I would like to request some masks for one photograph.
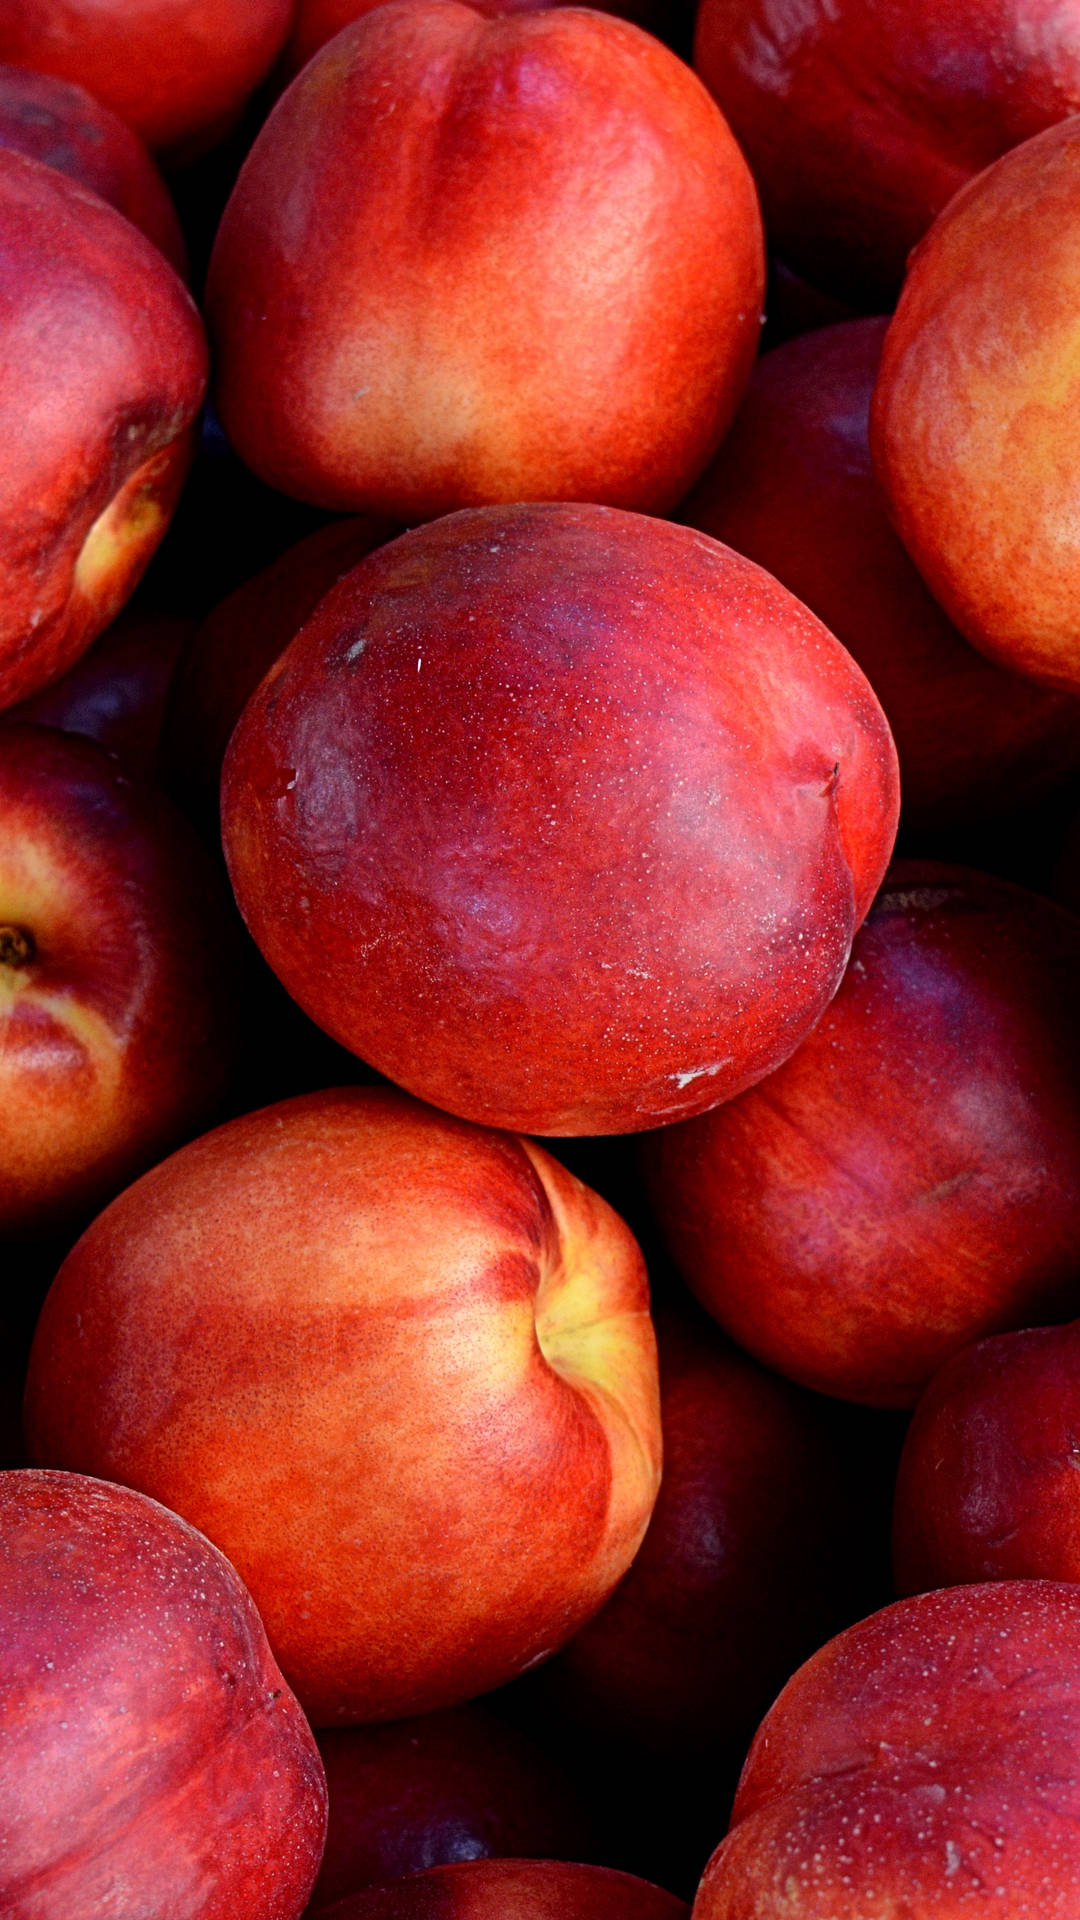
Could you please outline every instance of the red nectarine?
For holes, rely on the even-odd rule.
[[[164,533],[192,454],[192,426],[205,386],[206,350],[199,317],[187,292],[157,249],[111,206],[52,168],[11,150],[0,150],[0,708],[10,706],[62,674],[120,610]]]
[[[162,1163],[97,1219],[61,1267],[37,1327],[27,1389],[27,1437],[33,1459],[89,1469],[154,1492],[226,1550],[251,1589],[282,1667],[316,1722],[394,1718],[466,1699],[507,1680],[561,1646],[605,1600],[639,1545],[659,1486],[660,1434],[655,1348],[644,1267],[636,1243],[615,1213],[536,1146],[438,1115],[394,1091],[364,1089],[309,1095],[230,1122]]]
[[[370,510],[410,523],[474,503],[563,498],[662,512],[675,504],[710,457],[733,414],[757,350],[764,272],[761,227],[751,175],[719,112],[695,76],[661,44],[630,24],[590,9],[556,7],[488,19],[458,0],[391,0],[343,30],[317,54],[275,107],[249,154],[220,225],[207,284],[220,414],[235,448],[263,479],[297,497],[342,512]]]
[[[313,1884],[326,1830],[326,1797],[322,1766],[310,1732],[271,1655],[254,1605],[228,1562],[189,1525],[141,1495],[74,1474],[28,1471],[0,1473],[0,1911],[10,1920],[234,1920],[298,1920]]]
[[[818,621],[763,571],[689,529],[595,506],[544,505],[467,511],[409,533],[366,559],[331,592],[250,701],[232,739],[223,784],[223,828],[233,885],[252,934],[289,992],[337,1039],[421,1098],[487,1124],[548,1134],[607,1133],[661,1125],[722,1101],[770,1071],[797,1045],[831,998],[892,846],[898,801],[893,744],[878,704],[854,662]]]
[[[1040,897],[989,876],[927,862],[894,867],[855,945],[842,988],[818,1025],[782,1068],[739,1100],[644,1142],[655,1204],[676,1258],[697,1295],[731,1334],[766,1363],[811,1387],[881,1406],[909,1406],[948,1357],[985,1333],[1076,1313],[1080,1292],[1080,921]]]

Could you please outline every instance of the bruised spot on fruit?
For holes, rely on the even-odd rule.
[[[0,925],[0,964],[13,969],[25,968],[33,962],[36,950],[33,938],[29,931],[19,926]]]

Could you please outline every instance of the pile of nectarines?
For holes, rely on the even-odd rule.
[[[11,1920],[691,1920],[799,1920],[1078,1920],[1080,1895],[1080,0],[697,0],[331,0],[0,0],[0,1249],[0,1918]]]

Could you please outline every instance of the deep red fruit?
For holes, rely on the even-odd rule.
[[[521,506],[459,513],[407,535],[370,557],[329,595],[255,695],[232,738],[223,785],[223,832],[234,888],[252,934],[289,991],[322,1027],[393,1079],[437,1106],[501,1127],[552,1134],[607,1133],[661,1125],[722,1101],[771,1070],[795,1047],[831,998],[890,851],[898,806],[894,748],[880,709],[856,665],[819,622],[763,571],[689,529],[595,506]]]
[[[365,1891],[340,1902],[326,1912],[326,1920],[687,1920],[688,1908],[678,1897],[633,1875],[607,1868],[541,1860],[484,1860],[441,1866]]]
[[[1080,109],[1080,12],[1071,0],[861,0],[702,0],[697,19],[694,63],[732,124],[757,179],[771,239],[786,260],[809,279],[869,310],[892,305],[910,251],[957,190],[1008,149]]]
[[[899,1592],[994,1579],[1042,1578],[1080,1582],[1080,1323],[1009,1333],[964,1350],[935,1375],[915,1411],[901,1460],[894,1507],[894,1561]]]
[[[709,1864],[694,1904],[695,1920],[897,1920],[1036,1920],[1074,1920],[1080,1861],[1080,1589],[1043,1580],[952,1588],[901,1602],[871,1616],[829,1643],[794,1676],[762,1724],[743,1771],[728,1836]]]
[[[873,474],[869,444],[869,413],[887,321],[870,319],[819,329],[759,359],[740,413],[716,460],[680,511],[680,518],[730,545],[771,572],[811,608],[852,652],[882,703],[898,746],[905,827],[930,827],[1012,811],[1080,767],[1080,701],[995,666],[963,639],[929,593],[889,521],[885,502]]]
[[[645,1147],[656,1208],[677,1260],[700,1299],[735,1338],[776,1369],[823,1391],[881,1406],[909,1406],[948,1357],[983,1334],[1074,1313],[1080,1300],[1080,1010],[1074,985],[1080,968],[1080,921],[1035,895],[991,877],[930,863],[903,863],[894,869],[859,936],[840,992],[812,1034],[779,1072],[729,1106],[651,1138]]]
[[[160,1920],[165,1913],[200,1920],[298,1920],[314,1881],[326,1828],[326,1794],[322,1766],[310,1731],[270,1652],[255,1607],[232,1567],[210,1543],[175,1515],[138,1493],[73,1474],[25,1470],[0,1474],[0,1906],[7,1920]]]

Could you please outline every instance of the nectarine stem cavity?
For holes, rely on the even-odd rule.
[[[29,932],[20,927],[8,925],[0,925],[0,965],[16,968],[28,966],[35,958],[35,944]]]

